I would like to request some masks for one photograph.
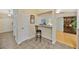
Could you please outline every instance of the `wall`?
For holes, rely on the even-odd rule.
[[[4,15],[0,17],[0,33],[12,31],[12,18],[6,15]]]
[[[3,20],[1,18],[0,21],[0,33],[4,32],[3,31],[3,26],[2,23],[3,25]]]
[[[62,31],[63,33],[64,27],[63,29],[64,23],[64,19],[61,17],[57,17],[56,20],[56,30],[58,31]]]
[[[35,37],[35,28],[36,21],[35,23],[35,24],[30,24],[30,15],[34,15],[35,17],[35,21],[37,20],[36,15],[33,11],[32,11],[28,13],[27,12],[29,11],[25,10],[27,11],[23,11],[23,14],[25,14],[25,16],[28,16],[28,26],[29,28],[28,39]]]
[[[77,29],[79,29],[79,10],[77,10]]]
[[[18,37],[18,11],[14,9],[13,12],[13,36],[15,37],[15,41],[18,43],[19,42]]]
[[[79,48],[79,8],[77,11],[77,48]]]

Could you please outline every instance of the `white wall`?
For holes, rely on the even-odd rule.
[[[29,11],[24,11],[23,13],[25,16],[26,17],[27,15],[28,19],[26,21],[28,25],[29,30],[28,33],[28,39],[35,37],[35,26],[36,22],[35,24],[30,24],[30,15],[34,15],[35,17],[35,22],[37,19],[36,18],[36,14],[34,13],[32,13],[32,11],[28,13],[25,13]]]
[[[64,21],[63,17],[57,17],[56,20],[56,30],[59,31],[63,32],[64,28]]]
[[[12,31],[12,18],[8,16],[3,15],[5,16],[3,17],[1,17],[0,20],[0,33],[8,32]]]
[[[79,29],[79,10],[77,10],[77,29]]]
[[[18,41],[18,14],[17,10],[14,9],[13,12],[13,36],[14,36],[17,43],[18,43],[19,39]]]

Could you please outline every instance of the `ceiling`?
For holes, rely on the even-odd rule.
[[[20,9],[21,11],[25,11],[25,13],[27,13],[38,14],[50,11],[54,11],[54,9]],[[76,12],[76,9],[58,9],[56,9],[61,11],[59,12]],[[10,9],[0,9],[0,14],[8,14]]]
[[[59,9],[61,13],[62,12],[76,12],[78,10],[74,9]]]
[[[39,14],[50,11],[54,11],[54,9],[25,9],[21,10],[26,12],[25,13],[38,14]],[[74,9],[57,9],[55,10],[60,10],[61,14],[63,11],[63,13],[70,12],[76,12],[78,10]]]
[[[43,13],[46,12],[51,11],[51,9],[24,9],[20,11],[25,11],[25,13],[37,14]]]

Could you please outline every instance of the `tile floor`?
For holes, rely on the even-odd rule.
[[[3,49],[72,49],[72,48],[58,42],[56,42],[55,44],[51,44],[53,43],[49,40],[44,38],[43,37],[41,43],[38,39],[38,41],[35,41],[35,38],[30,39],[25,41],[18,45],[15,40],[13,36],[12,32],[8,32],[6,33],[1,33],[0,36],[0,48]]]

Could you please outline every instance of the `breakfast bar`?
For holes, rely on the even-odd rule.
[[[55,32],[52,30],[54,30],[52,25],[35,25],[35,30],[36,30],[40,29],[42,33],[42,37],[52,40],[52,44],[53,43],[56,41],[55,38]],[[48,32],[45,30],[50,30]],[[45,35],[48,34],[49,34],[49,36]]]

